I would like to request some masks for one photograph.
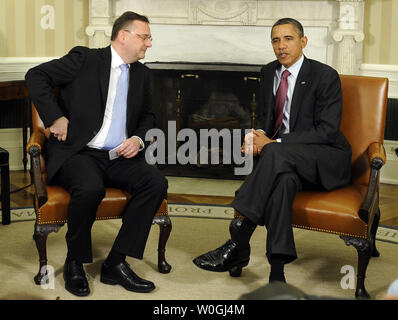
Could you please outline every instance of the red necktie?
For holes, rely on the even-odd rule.
[[[284,107],[286,100],[287,97],[288,83],[287,79],[290,74],[289,70],[285,70],[282,74],[282,78],[280,82],[279,87],[276,94],[275,107],[274,111],[275,117],[275,126],[274,133],[272,137],[272,139],[277,136],[282,126],[283,116]]]

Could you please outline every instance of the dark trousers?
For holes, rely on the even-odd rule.
[[[266,254],[269,261],[273,254],[284,255],[287,263],[297,259],[292,226],[292,207],[296,193],[304,189],[322,189],[317,170],[316,160],[314,153],[319,146],[276,143],[272,143],[265,146],[257,159],[253,170],[236,193],[232,206],[237,211],[258,225],[265,225],[267,232]]]
[[[132,196],[123,213],[122,224],[113,246],[116,251],[131,257],[142,259],[146,243],[152,223],[153,218],[162,202],[167,196],[168,183],[164,176],[155,168],[147,164],[143,157],[138,156],[131,159],[121,157],[111,161],[107,151],[86,148],[65,161],[62,167],[53,179],[53,183],[64,187],[70,193],[71,198],[68,210],[68,230],[66,236],[68,252],[68,258],[85,263],[92,262],[91,228],[95,220],[97,208],[104,196],[106,187],[111,187],[123,189],[129,192]]]

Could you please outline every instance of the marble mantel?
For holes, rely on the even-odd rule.
[[[153,38],[153,47],[147,51],[145,62],[161,61],[166,62],[180,61],[197,62],[216,62],[264,64],[274,59],[269,37],[272,24],[278,19],[284,17],[294,17],[302,23],[309,42],[305,50],[306,56],[328,64],[345,74],[359,74],[362,58],[364,0],[284,0],[280,1],[262,0],[140,0],[90,0],[90,25],[85,29],[90,38],[90,47],[100,47],[108,45],[114,19],[125,11],[129,10],[146,15],[150,19]]]

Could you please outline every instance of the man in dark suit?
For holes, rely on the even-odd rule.
[[[167,194],[167,180],[153,167],[147,164],[143,153],[145,133],[155,125],[155,117],[151,107],[151,97],[149,69],[137,61],[145,57],[146,50],[152,46],[148,19],[144,16],[131,12],[126,12],[114,22],[110,46],[100,49],[91,49],[84,47],[75,47],[64,57],[40,65],[29,70],[26,76],[27,85],[32,99],[45,126],[50,129],[51,135],[47,145],[47,160],[48,182],[63,186],[72,195],[68,209],[67,255],[64,267],[65,288],[77,296],[87,296],[90,291],[82,263],[92,263],[91,230],[96,214],[97,208],[104,196],[106,187],[125,188],[133,197],[125,208],[122,225],[111,250],[101,269],[101,282],[108,284],[120,284],[127,290],[139,292],[151,292],[155,287],[153,283],[136,275],[125,260],[126,256],[142,259],[144,250],[154,215]],[[58,88],[58,97],[54,99],[53,88]]]
[[[247,265],[250,257],[250,249],[249,240],[257,225],[265,225],[267,233],[266,255],[271,266],[269,281],[285,281],[284,265],[297,258],[292,227],[292,207],[296,193],[301,190],[310,189],[331,190],[348,184],[350,180],[351,147],[339,129],[342,110],[342,94],[339,76],[335,70],[324,64],[304,57],[303,50],[308,40],[304,34],[302,25],[294,19],[286,18],[277,21],[272,28],[271,33],[272,46],[277,59],[262,68],[259,104],[259,128],[246,135],[242,151],[252,153],[256,158],[256,164],[253,170],[236,193],[232,207],[244,216],[240,223],[230,226],[231,239],[222,246],[198,257],[193,261],[198,267],[211,271],[232,271]]]

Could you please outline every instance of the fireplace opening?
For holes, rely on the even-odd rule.
[[[252,65],[213,63],[189,63],[181,62],[175,63],[154,62],[146,64],[152,71],[153,104],[157,119],[157,126],[165,135],[165,161],[156,165],[165,175],[172,176],[230,179],[244,179],[245,175],[236,175],[235,168],[244,166],[242,155],[237,156],[237,147],[240,148],[246,130],[256,126],[257,99],[258,95],[260,65]]]

